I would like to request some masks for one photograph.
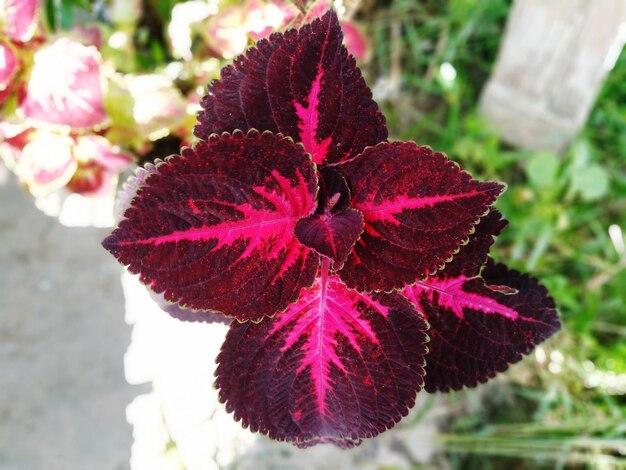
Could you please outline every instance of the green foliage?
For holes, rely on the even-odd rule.
[[[77,21],[77,16],[82,17],[81,13],[85,13],[91,10],[91,2],[84,0],[45,0],[44,5],[45,9],[45,13],[44,17],[46,21],[48,29],[52,31],[59,30],[69,30],[73,28]]]
[[[502,0],[449,0],[444,2],[397,0],[371,14],[376,20],[369,20],[375,53],[365,72],[372,77],[383,76],[383,105],[393,138],[411,139],[446,153],[476,175],[507,182],[509,187],[497,205],[511,222],[494,249],[494,256],[521,270],[533,272],[549,288],[558,305],[564,325],[563,331],[507,374],[507,380],[453,395],[450,402],[462,404],[463,412],[454,415],[442,440],[454,468],[564,468],[568,466],[615,468],[624,464],[626,408],[626,255],[608,234],[612,224],[626,233],[626,51],[622,53],[603,88],[583,132],[563,155],[516,150],[504,145],[477,112],[478,97],[494,63],[511,2]],[[441,65],[449,62],[457,73],[453,80],[446,80]]]
[[[115,31],[121,31],[132,35],[132,50],[128,50],[122,57],[116,59],[117,69],[127,72],[152,72],[156,69],[164,66],[172,59],[166,37],[166,28],[171,19],[171,13],[174,6],[183,0],[143,0],[136,6],[134,0],[128,2],[127,8],[131,11],[135,8],[143,12],[138,19],[138,23],[134,25],[134,19],[130,18],[128,23],[120,24],[111,24],[111,18],[107,18],[102,7],[96,8],[96,4],[87,0],[44,0],[43,4],[44,8],[43,15],[47,29],[51,32],[58,31],[68,31],[78,25],[95,24],[109,34]],[[108,55],[115,56],[115,52],[105,46]]]

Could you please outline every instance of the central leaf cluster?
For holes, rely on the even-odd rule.
[[[311,24],[260,41],[226,69],[209,87],[195,132],[200,142],[178,155],[145,167],[127,186],[120,225],[103,244],[156,294],[171,304],[167,309],[179,319],[205,321],[234,318],[217,361],[216,384],[227,409],[252,430],[305,447],[321,442],[348,448],[391,427],[409,412],[420,389],[446,391],[487,381],[560,327],[553,302],[538,281],[489,260],[489,248],[506,223],[491,206],[505,187],[497,182],[478,182],[443,155],[411,142],[388,142],[385,121],[351,56],[342,45],[341,28],[332,10]]]
[[[340,172],[330,167],[322,167],[319,171],[319,189],[317,197],[317,208],[314,215],[298,220],[294,230],[294,235],[301,243],[330,259],[334,270],[341,269],[352,248],[363,231],[364,221],[363,214],[358,210],[350,207],[351,196],[347,182]]]

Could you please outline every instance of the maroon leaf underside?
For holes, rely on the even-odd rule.
[[[372,437],[390,428],[408,413],[423,382],[423,357],[426,352],[426,325],[414,307],[399,294],[360,294],[347,288],[336,275],[328,274],[328,261],[324,260],[320,275],[313,286],[304,290],[299,300],[285,311],[260,323],[232,324],[217,360],[216,381],[221,400],[226,403],[226,409],[251,430],[263,433],[274,439],[290,441],[301,448],[321,443],[331,443],[344,448],[357,446],[363,438]]]
[[[405,287],[402,293],[423,313],[430,325],[429,335],[431,339],[427,356],[425,388],[428,392],[457,390],[483,383],[519,360],[535,346],[549,337],[561,327],[554,303],[547,291],[536,279],[489,260],[478,276],[475,260],[484,260],[495,235],[499,233],[506,223],[495,210],[482,219],[468,243],[444,270],[427,279]]]
[[[469,278],[477,276],[486,264],[489,256],[489,252],[491,247],[495,241],[495,239],[508,224],[508,222],[497,209],[492,208],[487,215],[481,218],[478,224],[474,227],[474,231],[469,237],[467,243],[460,248],[458,253],[454,255],[452,260],[445,265],[444,269],[436,273],[435,277],[442,279],[455,278],[462,276]]]
[[[181,321],[186,322],[218,323],[222,323],[227,325],[231,323],[231,319],[220,313],[212,311],[194,310],[181,307],[179,304],[169,302],[164,298],[163,294],[158,294],[148,289],[148,291],[159,308],[174,318]]]
[[[166,300],[187,308],[220,312],[242,321],[257,320],[281,310],[297,299],[301,289],[313,282],[319,262],[319,255],[296,240],[292,232],[298,220],[313,214],[318,181],[313,165],[300,146],[281,136],[252,131],[246,135],[240,132],[213,137],[190,148],[184,149],[182,157],[173,157],[140,175],[136,182],[140,186],[117,229],[102,244],[156,293],[163,293]]]
[[[466,239],[478,219],[485,214],[505,187],[496,182],[478,182],[443,155],[409,142],[381,143],[365,150],[360,156],[333,166],[341,172],[348,182],[352,195],[352,206],[364,214],[364,231],[349,255],[339,275],[349,287],[368,291],[397,289],[417,279],[423,279],[443,266]]]
[[[157,166],[164,163],[162,159],[157,159],[154,163],[148,162],[142,167],[137,168],[134,175],[128,178],[118,195],[117,200],[117,219],[121,222],[125,217],[124,215],[127,209],[129,209],[134,198],[136,197],[139,190],[145,183],[147,178],[151,175],[157,172]]]
[[[386,140],[387,134],[385,120],[353,59],[342,45],[342,32],[335,13],[331,11],[319,19],[297,30],[289,30],[283,34],[275,33],[267,40],[262,40],[234,61],[234,65],[222,69],[221,78],[209,84],[207,96],[201,102],[202,108],[194,134],[205,141],[211,134],[227,131],[256,129],[282,133],[303,144],[315,163],[340,161],[358,155],[364,148]]]

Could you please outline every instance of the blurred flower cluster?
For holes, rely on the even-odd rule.
[[[41,22],[41,3],[36,0],[5,0],[2,5],[3,34],[0,38],[2,73],[0,80],[0,98],[3,109],[3,120],[0,124],[0,151],[9,168],[13,170],[34,196],[40,196],[65,187],[72,191],[87,195],[95,195],[112,190],[113,177],[132,162],[131,156],[104,136],[111,123],[104,105],[106,85],[102,56],[98,49],[101,41],[100,31],[96,28],[77,28],[63,35],[47,34]]]
[[[45,2],[41,0],[0,0],[0,156],[32,195],[37,198],[60,192],[113,198],[119,174],[134,163],[140,164],[178,152],[181,146],[194,142],[192,132],[199,103],[209,81],[217,76],[224,62],[243,52],[245,48],[275,31],[298,26],[322,15],[332,5],[330,0],[303,1],[269,0],[226,1],[202,0],[159,2],[135,0],[85,1]],[[346,45],[358,59],[366,55],[366,43],[363,36],[351,22],[343,21]],[[336,7],[340,14],[345,8],[340,1]]]

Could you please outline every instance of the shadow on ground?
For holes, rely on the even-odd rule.
[[[0,469],[128,469],[132,434],[125,417],[125,407],[139,391],[124,379],[123,357],[130,341],[130,328],[124,321],[124,306],[119,265],[99,246],[108,229],[62,227],[56,219],[47,217],[35,208],[31,198],[19,189],[13,178],[0,174],[0,401]]]

